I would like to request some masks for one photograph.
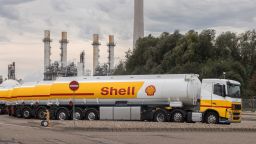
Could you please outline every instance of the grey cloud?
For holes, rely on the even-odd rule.
[[[162,9],[150,9],[148,6],[145,11],[146,14],[145,19],[152,23],[146,23],[146,27],[150,32],[151,28],[155,31],[159,31],[165,28],[172,29],[180,29],[184,30],[191,29],[198,29],[207,27],[218,26],[225,26],[229,25],[238,27],[246,25],[247,26],[252,27],[253,23],[253,18],[256,14],[255,7],[256,1],[252,0],[247,0],[242,2],[237,0],[224,1],[216,0],[201,1],[197,0],[185,1],[186,0],[176,1],[167,1],[161,0],[158,2],[163,2]],[[153,6],[149,4],[151,8]]]
[[[10,39],[8,37],[2,36],[0,34],[0,42],[10,42]]]
[[[36,0],[0,0],[0,17],[6,18],[11,20],[15,20],[19,19],[19,14],[13,6],[30,2],[34,1]]]
[[[124,53],[126,49],[132,46],[133,20],[133,0],[46,0],[0,0],[0,32],[4,35],[0,37],[0,41],[14,41],[29,43],[29,45],[11,43],[11,47],[16,50],[6,57],[18,57],[12,53],[19,53],[29,59],[19,58],[19,60],[25,60],[21,67],[23,67],[25,62],[30,64],[20,70],[24,75],[32,73],[28,71],[34,69],[40,69],[34,63],[43,62],[40,60],[35,61],[35,57],[29,53],[25,52],[17,52],[18,48],[29,47],[31,50],[42,51],[37,54],[43,56],[43,43],[42,45],[43,30],[48,29],[52,31],[53,47],[59,46],[58,40],[60,32],[65,29],[70,35],[70,46],[75,40],[86,42],[91,41],[93,33],[99,33],[102,40],[106,41],[108,34],[114,34],[118,44],[117,52]],[[202,0],[144,0],[145,14],[145,28],[146,34],[152,33],[156,35],[164,31],[172,32],[176,29],[182,31],[186,31],[190,29],[197,29],[216,27],[221,27],[225,30],[224,26],[235,28],[235,30],[244,30],[240,27],[247,28],[254,28],[256,24],[256,12],[255,8],[256,0]],[[71,55],[68,59],[71,59],[78,56]],[[6,67],[0,67],[0,71],[4,71]],[[91,47],[89,46],[79,45],[76,47]],[[8,63],[1,63],[2,66]],[[28,79],[35,79],[29,76]],[[37,45],[32,44],[37,42]],[[32,62],[28,59],[33,60]]]
[[[67,0],[52,0],[51,3],[52,1],[52,5],[55,10],[62,12],[70,10],[71,8],[69,5],[69,1]]]
[[[7,6],[0,6],[0,17],[9,19],[13,20],[17,20],[19,17],[18,13],[9,7]]]
[[[29,2],[33,1],[35,0],[0,0],[0,5],[15,5]]]

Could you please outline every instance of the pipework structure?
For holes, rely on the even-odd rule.
[[[99,54],[99,50],[100,52],[99,47],[101,45],[99,41],[99,34],[93,34],[93,44],[92,42],[93,48],[93,74],[94,76],[96,72],[96,68],[99,67],[99,56],[100,58]]]
[[[0,84],[2,84],[3,80],[3,76],[1,74],[0,76]]]
[[[13,62],[13,63],[8,65],[8,79],[11,79],[16,80],[15,71],[15,62]]]
[[[84,76],[85,74],[85,53],[83,50],[80,54],[80,60],[77,65],[78,72],[77,73],[78,76]]]
[[[67,46],[68,42],[67,37],[67,32],[62,32],[61,34],[61,38],[62,37],[60,41],[59,41],[61,45],[60,48],[61,52],[60,57],[61,55],[61,67],[66,67],[67,65]]]
[[[50,66],[51,62],[50,58],[51,52],[51,48],[50,44],[52,41],[50,38],[50,32],[49,30],[45,30],[44,33],[44,40],[43,38],[44,46],[44,72],[46,72],[48,67]]]
[[[139,38],[143,38],[144,36],[144,11],[143,0],[134,0],[134,24],[133,41],[133,48],[137,47],[136,46],[136,43]]]
[[[68,42],[67,37],[67,32],[62,32],[61,35],[61,40],[59,41],[61,45],[60,47],[61,51],[60,57],[61,56],[60,60],[61,60],[60,62],[56,61],[52,63],[50,59],[51,53],[51,48],[50,44],[52,41],[50,38],[50,32],[49,30],[45,30],[44,33],[44,40],[43,38],[44,46],[44,80],[54,80],[58,77],[64,77],[77,76],[77,67],[74,62],[67,64],[67,46]]]
[[[107,44],[108,48],[109,55],[108,58],[109,74],[111,74],[114,69],[114,49],[115,45],[114,40],[114,36],[113,35],[109,35],[109,43]]]

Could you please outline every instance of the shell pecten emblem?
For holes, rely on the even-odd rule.
[[[156,89],[154,85],[150,85],[146,87],[145,91],[148,97],[149,96],[154,96],[154,95],[156,91]]]

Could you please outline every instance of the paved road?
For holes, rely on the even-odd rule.
[[[204,143],[211,144],[221,143],[230,144],[251,144],[256,143],[256,132],[160,132],[162,131],[156,132],[88,132],[81,130],[76,130],[72,129],[68,130],[64,130],[52,128],[47,128],[39,127],[38,124],[33,121],[26,120],[22,119],[9,118],[5,116],[0,116],[0,144],[35,144],[39,143],[52,144],[78,144],[82,143],[91,144],[136,144],[140,143],[153,144],[168,144],[172,143],[179,144],[206,144]]]
[[[34,144],[38,143],[53,144],[77,144],[81,143],[92,144],[136,144],[140,143],[153,144],[168,144],[172,143],[181,144],[206,144],[204,143],[211,144],[221,143],[230,144],[239,144],[243,143],[248,144],[252,144],[256,142],[255,133],[244,133],[234,132],[236,133],[228,132],[219,133],[207,132],[180,132],[174,133],[152,132],[96,132],[70,131],[58,131],[50,129],[44,128],[31,127],[14,125],[9,125],[1,123],[0,126],[0,143],[13,144]]]

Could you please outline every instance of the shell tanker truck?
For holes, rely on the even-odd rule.
[[[51,118],[60,120],[75,119],[80,120],[84,119],[89,120],[142,120],[162,122],[168,121],[177,122],[193,122],[202,121],[208,123],[221,123],[240,122],[241,105],[240,92],[240,83],[236,81],[224,79],[203,79],[201,83],[197,75],[193,74],[170,74],[168,75],[139,75],[88,77],[82,77],[60,78],[58,80],[50,82],[45,81],[36,83],[29,83],[18,86],[11,87],[2,87],[0,91],[0,100],[8,109],[9,115],[26,118],[34,118],[44,119],[46,110],[50,110]],[[79,84],[79,90],[73,91],[69,88],[69,84],[72,80],[76,80]]]

